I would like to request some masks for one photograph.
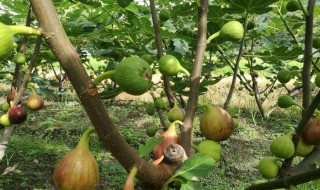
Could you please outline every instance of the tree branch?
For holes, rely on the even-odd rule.
[[[207,20],[208,4],[208,0],[200,0],[201,6],[202,7],[198,7],[198,38],[196,54],[194,62],[194,65],[191,77],[190,86],[190,91],[189,96],[186,113],[184,120],[184,125],[181,130],[181,136],[180,143],[185,150],[188,156],[190,155],[191,139],[192,129],[192,125],[197,107],[200,83],[202,68],[203,61],[206,48],[206,42],[207,38],[206,34],[207,30]]]

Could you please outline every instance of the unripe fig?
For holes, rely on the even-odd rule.
[[[167,105],[165,103],[162,99],[163,98],[157,98],[154,103],[156,108],[161,109],[167,109]]]
[[[124,59],[118,64],[115,70],[114,79],[121,89],[122,90],[129,94],[134,95],[140,95],[148,91],[151,86],[152,71],[151,70],[149,65],[146,61],[141,58],[136,56],[132,56]]]
[[[0,125],[2,125],[6,127],[10,126],[11,124],[11,123],[9,119],[9,114],[7,113],[3,115],[0,117]]]
[[[155,135],[159,129],[160,128],[158,128],[151,126],[147,128],[146,129],[146,134],[150,137],[156,136]]]
[[[159,157],[163,156],[163,151],[165,147],[171,144],[178,144],[179,138],[175,128],[177,123],[180,124],[182,124],[182,122],[178,121],[174,121],[176,122],[171,123],[167,130],[163,133],[160,135],[164,137],[163,141],[158,145],[156,147],[154,151],[154,155],[156,159],[161,158]]]
[[[20,53],[16,53],[13,59],[15,63],[20,64],[24,64],[26,62],[26,58],[24,54]]]
[[[165,8],[161,10],[159,16],[160,20],[164,22],[170,19],[170,11],[167,9]]]
[[[311,153],[314,147],[314,145],[310,145],[305,143],[302,138],[300,138],[297,145],[295,152],[295,155],[298,156],[304,157],[310,153]]]
[[[280,108],[288,108],[294,105],[301,107],[299,106],[301,105],[296,104],[290,96],[286,95],[282,95],[278,98],[278,102],[277,103]]]
[[[99,180],[99,171],[97,162],[90,152],[88,147],[90,138],[90,134],[94,132],[94,128],[89,128],[82,136],[76,148],[75,148],[61,158],[61,159],[57,164],[55,168],[53,177],[55,185],[58,189],[65,190],[77,189],[78,190],[94,190],[96,185]]]
[[[212,107],[209,105],[205,105],[205,111],[201,117],[200,120],[200,130],[203,135],[206,139],[215,141],[217,142],[222,141],[228,139],[231,135],[234,129],[234,122],[232,118],[227,111],[221,108],[217,107]]]
[[[198,153],[200,153],[208,155],[212,157],[216,162],[220,160],[221,153],[221,149],[220,145],[216,142],[211,140],[203,140],[197,147],[195,146],[192,147],[195,148]]]
[[[185,73],[188,76],[186,77],[190,77],[190,74],[186,69],[181,66],[179,61],[175,56],[167,54],[162,56],[159,61],[159,70],[161,73],[162,74],[168,76],[174,76],[181,72]]]
[[[148,105],[150,106],[147,106],[146,110],[148,115],[151,116],[153,116],[155,113],[155,107],[152,105]]]
[[[27,117],[27,113],[25,111],[23,107],[14,105],[13,103],[10,103],[11,106],[9,112],[9,118],[12,124],[19,124],[25,121]]]
[[[247,26],[247,30],[250,30],[254,29],[256,25],[254,21],[249,21],[251,22],[248,22]]]
[[[160,94],[160,96],[161,98],[166,97],[166,93],[163,89]]]
[[[298,0],[292,0],[288,2],[286,6],[286,9],[290,12],[294,12],[300,10],[301,8],[299,3]]]
[[[305,127],[302,135],[303,139],[304,142],[311,145],[316,145],[320,144],[320,118],[316,117],[311,119],[310,119],[306,125],[306,127]]]
[[[144,54],[144,55],[140,57],[143,59],[148,63],[150,64],[148,65],[151,65],[155,59],[155,55],[148,54]]]
[[[318,49],[320,49],[320,37],[314,37],[313,40],[313,48]]]
[[[10,107],[8,102],[3,102],[1,105],[1,110],[5,112],[7,112],[8,111]]]
[[[221,28],[220,33],[221,38],[227,41],[238,41],[242,39],[244,32],[244,31],[243,27],[241,23],[237,21],[231,21],[227,23]]]
[[[266,178],[274,178],[278,175],[279,169],[280,168],[277,162],[279,160],[276,158],[267,157],[260,160],[258,167],[258,169],[262,176]]]
[[[278,137],[273,140],[270,145],[270,149],[273,155],[274,155],[279,158],[283,158],[286,159],[292,157],[295,151],[294,142],[293,144],[292,139],[293,133],[288,133],[288,134]]]
[[[290,71],[285,69],[286,70],[283,70],[279,71],[277,75],[277,80],[278,78],[279,82],[284,83],[286,83],[290,81],[292,77],[291,73]]]
[[[172,122],[176,121],[177,120],[182,121],[184,116],[183,112],[181,110],[177,105],[176,100],[174,103],[174,107],[171,109],[170,110],[167,115],[169,121]]]
[[[6,59],[11,53],[14,48],[14,35],[17,34],[24,34],[41,35],[41,32],[38,30],[33,29],[29,27],[23,26],[6,25],[0,22],[0,40],[1,44],[0,49],[0,60]]]
[[[32,110],[37,110],[41,109],[44,105],[44,101],[41,96],[37,94],[35,90],[32,88],[31,87],[32,93],[27,100],[27,107],[31,109]]]

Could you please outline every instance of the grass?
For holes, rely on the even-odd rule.
[[[91,124],[83,108],[78,102],[66,100],[62,102],[46,102],[45,108],[36,112],[28,110],[28,118],[26,122],[16,127],[9,144],[4,160],[0,164],[0,189],[8,190],[15,189],[50,189],[54,186],[52,176],[55,165],[60,158],[76,146],[81,135]],[[266,156],[271,156],[269,145],[272,139],[291,130],[298,125],[300,118],[300,111],[296,108],[288,110],[276,109],[269,118],[263,119],[256,108],[253,99],[245,94],[237,92],[228,110],[231,115],[239,120],[239,126],[228,140],[220,143],[222,150],[221,160],[216,164],[215,169],[206,176],[200,179],[201,189],[208,190],[216,189],[221,190],[243,189],[256,180],[262,178],[257,169],[258,164],[260,159]],[[129,96],[123,95],[113,102],[106,102],[109,114],[129,144],[137,150],[138,146],[148,138],[145,133],[145,129],[151,125],[159,126],[160,122],[156,116],[147,116],[145,108],[149,101],[139,101],[124,100]],[[99,163],[100,180],[97,189],[108,189],[115,190],[122,189],[127,174],[123,167],[114,159],[112,155],[104,150],[96,136],[93,135],[90,142],[90,150]],[[216,84],[207,94],[201,96],[199,102],[222,106],[227,89],[223,91],[224,84]],[[194,143],[197,144],[203,140],[199,128],[199,118],[203,111],[199,109],[195,116],[193,135]],[[298,189],[320,189],[318,185],[307,183],[298,186]],[[4,101],[4,97],[0,97],[0,102]],[[270,103],[276,102],[273,98]],[[71,97],[69,100],[75,99]]]

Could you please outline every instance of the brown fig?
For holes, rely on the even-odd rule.
[[[19,124],[25,121],[27,117],[27,114],[23,107],[22,108],[19,104],[18,106],[14,105],[12,101],[10,103],[9,118],[12,124]]]
[[[11,89],[13,90],[7,95],[7,102],[10,104],[11,101],[13,101],[17,94],[17,91],[15,89]],[[21,97],[18,103],[19,105],[22,101],[22,100]]]
[[[89,150],[89,146],[90,135],[94,132],[94,128],[89,128],[82,136],[76,148],[75,148],[65,155],[61,159],[56,166],[54,172],[54,182],[56,187],[61,190],[69,190],[73,189],[82,190],[94,190],[96,185],[99,180],[99,171],[97,162],[91,154]]]
[[[203,115],[201,116],[200,121],[200,130],[203,135],[206,139],[215,141],[217,142],[222,141],[228,139],[231,135],[234,129],[234,122],[232,118],[229,113],[225,110],[221,108],[217,107],[212,107],[209,105],[205,105],[205,109],[206,109]]]
[[[304,130],[302,135],[303,139],[304,142],[311,145],[316,145],[320,144],[320,119],[319,117],[315,117],[315,118],[310,119],[306,125],[305,129]]]
[[[40,95],[38,95],[34,89],[30,87],[30,88],[32,92],[32,93],[27,100],[27,107],[31,109],[32,110],[37,110],[41,109],[44,105],[44,101]]]
[[[178,144],[179,138],[178,136],[175,128],[177,123],[179,124],[183,124],[182,123],[181,121],[176,121],[172,123],[171,123],[167,130],[160,136],[162,136],[164,137],[163,141],[158,145],[156,147],[154,151],[154,154],[155,158],[159,158],[163,155],[163,151],[165,147],[171,144]]]

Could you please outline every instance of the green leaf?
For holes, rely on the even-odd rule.
[[[266,51],[262,53],[256,53],[257,57],[259,57],[264,60],[273,60],[277,59],[284,60],[292,60],[296,59],[299,55],[302,55],[304,51],[303,50],[301,47],[297,47],[289,49],[288,47],[274,47],[274,49],[270,51]]]
[[[182,184],[181,185],[181,186],[180,190],[198,190],[201,185],[200,182],[196,181],[187,181],[186,183]]]
[[[182,165],[175,173],[172,177],[173,178],[178,177],[176,176],[182,177],[188,180],[192,180],[194,176],[195,177],[201,177],[205,175],[214,169],[215,162],[213,158],[207,155],[201,154],[197,154],[192,157],[184,162]]]
[[[241,13],[246,12],[250,13],[263,14],[268,12],[272,10],[273,9],[269,6],[272,4],[278,1],[279,0],[226,0],[227,4],[228,2],[230,6],[231,7],[227,9],[228,12],[233,13]]]
[[[145,32],[152,34],[154,33],[154,31],[150,21],[149,18],[145,17],[141,17],[139,18],[134,18],[133,21],[134,24]]]
[[[153,137],[151,138],[147,141],[146,141],[145,145],[140,144],[138,152],[141,158],[145,158],[154,150],[157,145],[161,143],[164,138],[163,136],[161,137]]]

